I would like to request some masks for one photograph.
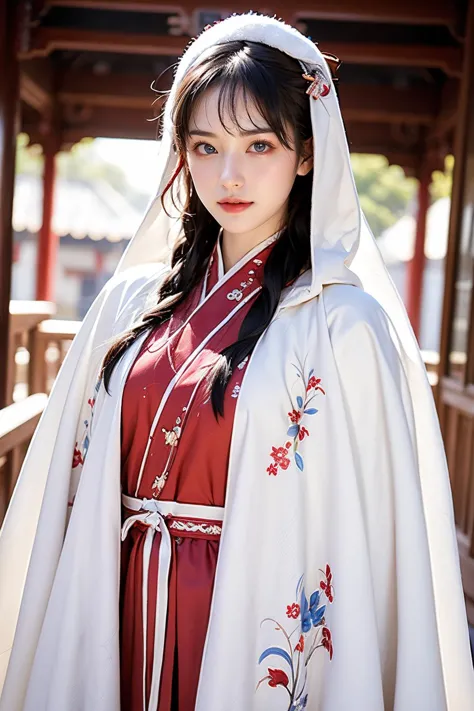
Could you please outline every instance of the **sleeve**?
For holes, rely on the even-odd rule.
[[[113,278],[105,285],[88,312],[68,352],[55,382],[47,404],[28,449],[0,534],[0,693],[4,681],[15,634],[30,640],[39,635],[41,624],[41,610],[45,609],[63,543],[70,494],[77,487],[80,471],[73,467],[80,421],[89,400],[93,394],[99,368],[110,339],[132,321],[146,298],[137,298],[140,293],[145,297],[152,288],[158,286],[156,266],[130,269]],[[23,615],[22,625],[17,625],[21,607],[35,610],[35,621]],[[25,585],[28,575],[36,582],[27,587],[34,599],[26,600]],[[34,650],[34,642],[18,646]],[[47,555],[34,555],[37,550],[47,551]],[[24,659],[21,663],[27,666],[32,660]]]
[[[427,515],[432,504],[421,481],[420,453],[429,443],[418,430],[411,390],[403,353],[395,332],[382,308],[374,299],[355,287],[347,286],[327,289],[325,304],[330,336],[355,460],[358,488],[364,515],[367,544],[371,568],[386,707],[399,711],[411,708],[427,708],[427,695],[436,700],[432,707],[460,711],[468,711],[474,701],[473,684],[465,611],[454,530],[454,523],[447,471],[443,455],[434,460],[432,472],[427,472],[432,490],[438,486],[445,499],[443,509],[449,515],[443,533],[448,540],[450,583],[453,592],[451,609],[441,609],[433,574],[433,562],[440,567],[442,552],[434,546],[427,525]],[[459,637],[441,635],[440,618],[450,614],[453,630],[460,621]],[[447,678],[455,682],[447,688]]]

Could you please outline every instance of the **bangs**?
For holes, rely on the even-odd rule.
[[[295,122],[294,110],[285,88],[284,77],[279,77],[281,66],[278,72],[272,67],[251,57],[248,48],[249,43],[230,52],[228,44],[219,52],[214,48],[213,56],[190,70],[183,80],[173,112],[173,120],[177,145],[183,150],[189,138],[192,115],[197,103],[209,89],[219,89],[218,104],[219,121],[228,133],[239,132],[244,134],[250,124],[242,125],[246,118],[255,129],[270,129],[287,149],[294,149],[295,138],[290,128]],[[247,116],[242,117],[242,102]],[[296,60],[288,59],[292,64]],[[277,77],[283,80],[277,82]]]

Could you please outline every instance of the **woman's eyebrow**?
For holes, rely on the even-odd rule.
[[[274,133],[270,127],[265,127],[263,128],[257,128],[245,130],[239,130],[239,135],[244,136],[248,136],[261,134],[266,133]],[[201,136],[213,138],[217,138],[217,135],[211,132],[202,130],[197,128],[189,131],[189,136]]]

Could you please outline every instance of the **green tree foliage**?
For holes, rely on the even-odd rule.
[[[432,178],[432,182],[430,190],[433,202],[441,198],[446,197],[451,195],[452,187],[452,180],[454,164],[454,156],[448,155],[445,160],[445,167],[444,172],[440,171],[434,171]]]
[[[356,183],[359,193],[362,207],[373,232],[377,237],[387,228],[393,224],[406,213],[416,194],[416,180],[406,177],[403,171],[399,166],[389,165],[385,156],[352,154],[351,158]]]
[[[362,207],[369,223],[375,235],[379,236],[384,230],[393,224],[402,216],[408,212],[414,211],[416,207],[417,189],[418,182],[414,179],[406,177],[403,170],[399,166],[389,165],[385,157],[378,155],[370,155],[352,154],[351,159],[357,187],[359,192]],[[433,202],[443,197],[450,196],[452,185],[452,173],[454,162],[453,155],[446,158],[444,172],[434,171],[432,178],[431,195]]]

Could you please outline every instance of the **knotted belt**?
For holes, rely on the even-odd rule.
[[[194,537],[210,540],[218,540],[221,534],[224,508],[220,507],[189,504],[151,499],[139,499],[122,494],[122,504],[127,510],[139,512],[126,518],[122,527],[122,542],[126,539],[130,529],[134,524],[139,523],[147,527],[143,550],[143,572],[142,595],[143,623],[143,711],[156,711],[158,704],[160,681],[165,641],[168,600],[168,585],[172,553],[171,537]],[[149,701],[146,697],[147,656],[148,575],[153,540],[158,530],[161,534],[158,568],[153,663]]]

